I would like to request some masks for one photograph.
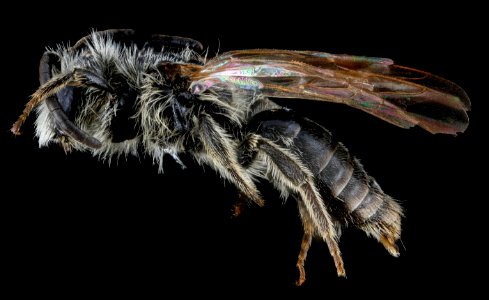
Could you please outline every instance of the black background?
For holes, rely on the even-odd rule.
[[[150,292],[162,296],[170,292],[212,294],[223,293],[230,297],[261,289],[301,294],[318,290],[321,297],[358,293],[364,296],[393,297],[404,294],[442,294],[456,291],[475,292],[480,278],[474,271],[485,269],[482,229],[485,225],[483,207],[487,196],[481,193],[487,177],[485,148],[481,143],[486,124],[487,50],[482,41],[487,38],[487,23],[477,7],[444,4],[433,9],[415,3],[387,6],[370,3],[365,6],[325,4],[325,8],[278,3],[274,8],[265,8],[261,3],[193,4],[154,5],[138,1],[127,7],[121,3],[109,8],[101,8],[99,3],[84,2],[67,8],[65,3],[15,9],[4,12],[17,20],[2,26],[3,105],[1,116],[3,233],[4,269],[11,287],[20,295],[24,293],[69,295],[103,293]],[[92,29],[134,28],[151,32],[191,37],[208,46],[210,55],[236,49],[261,48],[311,50],[393,58],[399,64],[429,71],[456,82],[465,89],[472,101],[471,124],[465,133],[456,137],[429,134],[418,128],[402,130],[349,107],[297,101],[280,102],[325,125],[358,157],[387,193],[400,200],[406,208],[400,258],[390,257],[380,244],[355,230],[345,230],[340,242],[348,278],[337,278],[332,260],[324,243],[315,240],[306,261],[307,281],[300,289],[293,286],[298,274],[295,264],[300,245],[302,229],[294,201],[283,202],[265,185],[261,185],[268,204],[264,208],[250,207],[238,218],[231,218],[231,208],[236,198],[234,188],[228,183],[224,184],[214,171],[198,166],[189,158],[184,159],[188,167],[184,172],[170,159],[165,161],[165,174],[158,174],[150,159],[144,156],[103,163],[85,153],[73,153],[67,156],[56,146],[39,149],[33,131],[33,117],[29,118],[20,137],[13,137],[8,130],[38,85],[37,65],[45,47],[78,40]],[[26,9],[36,11],[36,17],[27,16]]]

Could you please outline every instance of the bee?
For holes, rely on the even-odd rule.
[[[299,273],[298,286],[307,278],[304,266],[313,237],[318,237],[326,243],[333,258],[338,276],[345,276],[345,269],[338,243],[341,228],[349,226],[360,229],[380,242],[390,254],[397,257],[400,253],[396,244],[400,238],[403,210],[398,201],[386,194],[355,157],[323,127],[315,122],[275,103],[272,98],[293,98],[345,104],[361,110],[401,128],[419,126],[432,133],[457,134],[468,127],[469,98],[461,88],[449,81],[422,71],[395,65],[391,59],[333,54],[309,51],[269,50],[241,50],[224,53],[208,60],[200,42],[188,38],[142,33],[127,29],[93,32],[72,46],[61,46],[54,50],[47,50],[41,58],[39,70],[41,84],[10,131],[20,135],[20,127],[34,108],[37,113],[35,127],[40,146],[57,143],[67,152],[74,150],[90,152],[102,159],[143,152],[152,158],[159,171],[163,171],[163,157],[169,155],[184,168],[179,154],[188,153],[200,164],[209,166],[234,185],[242,196],[261,207],[264,203],[255,183],[259,180],[268,181],[286,200],[290,195],[296,200],[304,231],[297,263]]]

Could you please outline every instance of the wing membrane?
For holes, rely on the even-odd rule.
[[[231,89],[243,89],[258,92],[270,97],[295,98],[341,103],[360,109],[395,125],[406,128],[417,125],[433,133],[446,133],[453,134],[464,131],[468,125],[467,112],[470,108],[470,101],[465,92],[454,83],[426,72],[395,65],[391,59],[382,58],[342,55],[308,51],[264,50],[243,50],[227,52],[211,60],[200,69],[192,74],[192,90],[197,93],[223,85]]]

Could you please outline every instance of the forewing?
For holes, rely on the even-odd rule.
[[[467,112],[470,108],[470,102],[465,92],[455,84],[449,81],[422,71],[394,65],[391,59],[343,55],[336,55],[320,52],[276,50],[244,50],[224,53],[205,64],[203,68],[192,74],[192,91],[197,94],[209,89],[225,86],[226,88],[250,90],[271,97],[307,99],[341,103],[363,110],[388,122],[404,128],[408,128],[417,125],[433,133],[446,133],[453,134],[464,131],[468,125]]]

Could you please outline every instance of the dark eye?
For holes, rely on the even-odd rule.
[[[60,105],[63,110],[70,119],[74,119],[74,114],[80,98],[79,89],[80,88],[70,87],[72,86],[67,86],[59,91],[57,94],[57,98]]]

